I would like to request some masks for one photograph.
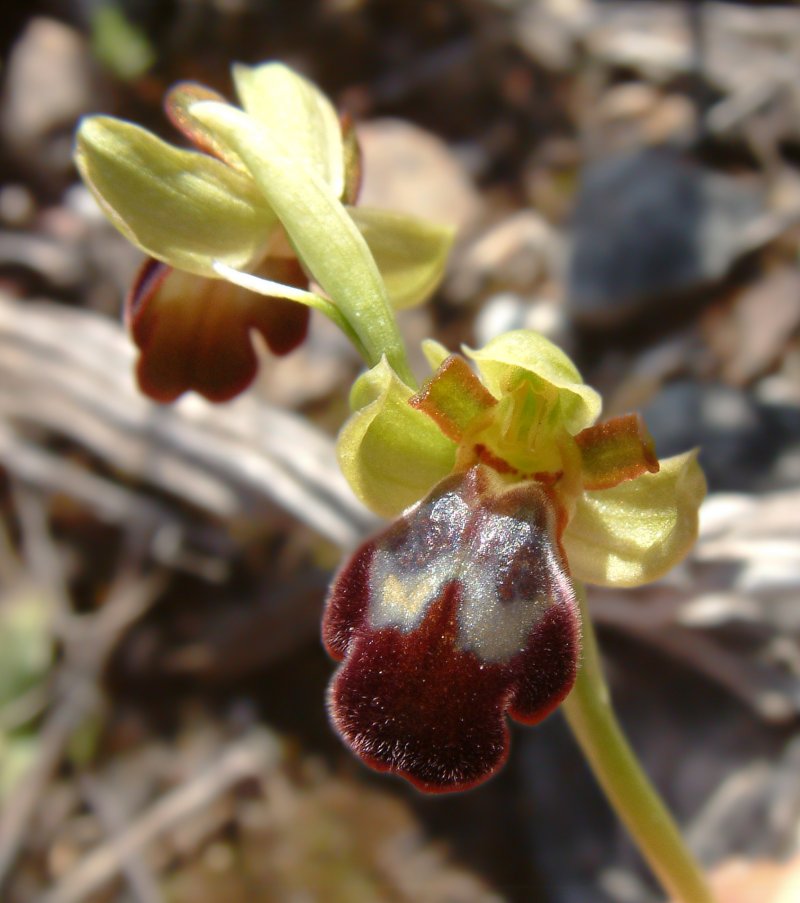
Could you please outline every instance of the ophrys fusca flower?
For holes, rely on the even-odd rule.
[[[326,647],[342,663],[332,681],[329,700],[333,722],[350,747],[371,766],[400,774],[425,791],[463,790],[488,778],[503,764],[509,750],[506,716],[531,725],[548,715],[570,692],[579,661],[581,624],[572,579],[626,587],[657,578],[684,556],[695,537],[704,481],[693,452],[659,462],[640,418],[629,414],[595,425],[601,401],[562,352],[537,334],[515,331],[472,353],[478,373],[462,358],[429,343],[428,353],[437,370],[420,392],[414,393],[383,363],[363,376],[352,392],[355,412],[342,431],[339,444],[341,467],[362,499],[382,514],[399,515],[389,528],[361,546],[340,571],[330,593],[323,629]]]

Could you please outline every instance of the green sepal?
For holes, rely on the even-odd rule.
[[[276,140],[286,140],[288,149],[301,161],[312,168],[330,188],[335,197],[342,198],[345,186],[345,164],[341,126],[335,110],[325,95],[312,83],[281,63],[268,63],[254,67],[236,64],[232,68],[234,84],[245,111],[269,130]]]
[[[692,451],[662,461],[658,473],[647,473],[609,489],[588,492],[578,498],[574,514],[561,538],[573,577],[590,583],[616,587],[637,586],[657,579],[685,557],[697,537],[699,508],[706,491],[705,479],[697,459],[697,451]]]
[[[173,147],[142,128],[121,120],[99,116],[83,120],[77,135],[76,162],[82,176],[110,220],[129,240],[147,254],[176,268],[200,275],[215,277],[212,261],[219,260],[235,268],[246,268],[261,257],[278,220],[251,179],[213,157]]]
[[[340,431],[337,446],[339,465],[357,497],[376,513],[386,517],[394,517],[424,496],[454,468],[456,445],[446,438],[430,418],[408,404],[413,392],[398,376],[384,358],[356,381],[351,392],[351,406],[354,412]]]
[[[529,382],[535,390],[545,395],[558,393],[564,426],[573,435],[593,423],[599,414],[602,402],[598,393],[583,383],[579,372],[567,355],[543,336],[530,330],[514,330],[506,333],[492,340],[480,350],[464,349],[465,353],[475,361],[485,384],[494,396],[499,398],[512,391],[523,382]]]
[[[415,306],[428,298],[436,288],[444,275],[454,236],[452,228],[431,223],[402,213],[363,207],[349,207],[348,211],[364,237],[377,264],[393,307],[397,310]]]

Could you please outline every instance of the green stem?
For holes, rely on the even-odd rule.
[[[603,676],[594,630],[587,609],[585,591],[581,584],[575,584],[583,618],[583,643],[582,660],[574,688],[562,707],[570,727],[604,792],[663,886],[675,903],[713,903],[713,898],[700,868],[685,844],[675,823],[641,767],[623,733],[612,709],[609,691]]]

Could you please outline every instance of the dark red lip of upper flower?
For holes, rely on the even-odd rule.
[[[306,338],[310,313],[307,307],[282,298],[266,298],[226,282],[186,273],[150,258],[143,265],[126,299],[126,320],[133,339],[140,352],[136,370],[139,387],[145,395],[161,403],[172,402],[187,390],[194,390],[214,402],[229,401],[248,387],[256,376],[258,364],[251,334],[253,330],[261,334],[272,353],[283,356],[296,348]],[[308,285],[307,280],[298,262],[290,257],[266,260],[258,274],[287,284]]]
[[[546,717],[567,695],[575,678],[579,648],[579,624],[576,604],[552,527],[555,522],[546,491],[531,483],[501,489],[480,465],[442,482],[426,500],[358,550],[337,576],[330,593],[322,633],[331,656],[343,660],[329,687],[329,705],[332,721],[352,750],[374,769],[400,774],[426,793],[467,790],[493,776],[507,759],[509,742],[506,713],[521,723],[534,724]],[[405,608],[398,591],[407,593]]]
[[[192,275],[151,258],[144,262],[125,301],[125,317],[133,339],[140,351],[135,374],[141,391],[156,402],[169,403],[191,389],[215,403],[229,401],[245,390],[255,379],[258,363],[250,332],[260,332],[273,355],[287,355],[306,338],[311,311],[307,307],[283,298],[267,298],[221,280]],[[173,125],[201,151],[219,159],[235,169],[243,164],[189,113],[191,104],[202,101],[225,102],[221,94],[195,83],[182,82],[174,86],[165,99],[165,110]],[[307,289],[309,281],[295,257],[267,257],[255,271],[256,276]]]

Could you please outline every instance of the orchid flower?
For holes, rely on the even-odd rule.
[[[397,370],[409,377],[392,310],[417,304],[430,294],[442,275],[452,236],[450,230],[401,214],[354,206],[361,166],[354,132],[350,123],[341,124],[331,103],[313,84],[278,62],[254,67],[234,66],[233,78],[243,109],[227,104],[221,96],[203,86],[179,83],[166,97],[167,116],[198,150],[177,149],[134,124],[103,116],[85,118],[77,134],[76,162],[83,178],[114,225],[148,256],[127,298],[126,316],[140,355],[136,372],[143,392],[164,403],[192,388],[214,401],[227,400],[243,390],[256,375],[257,361],[251,334],[259,332],[272,352],[285,355],[305,338],[310,307],[323,311],[342,328],[371,366],[385,353]]]
[[[633,586],[656,579],[684,557],[696,537],[698,509],[706,488],[694,451],[659,462],[641,418],[631,414],[595,424],[602,403],[565,354],[537,333],[518,331],[505,334],[477,351],[465,351],[478,370],[432,341],[425,348],[435,372],[420,392],[413,392],[384,361],[358,379],[351,400],[355,411],[341,432],[338,449],[341,468],[357,495],[375,512],[397,518],[387,530],[363,544],[343,567],[331,588],[322,633],[331,656],[343,661],[330,686],[331,719],[349,746],[372,767],[397,773],[425,791],[459,791],[489,778],[508,756],[507,714],[524,725],[538,723],[564,699],[573,687],[580,654],[581,619],[573,585],[577,579],[608,586]]]

